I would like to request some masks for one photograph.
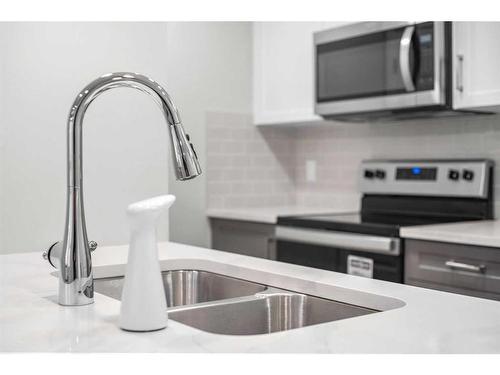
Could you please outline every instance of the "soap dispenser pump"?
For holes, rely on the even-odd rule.
[[[165,328],[168,320],[166,299],[158,256],[158,251],[156,233],[156,226],[158,219],[175,201],[175,195],[163,195],[131,204],[127,207],[127,214],[130,225],[130,243],[124,284],[121,301],[121,308],[119,324],[123,330],[144,332],[159,330]]]

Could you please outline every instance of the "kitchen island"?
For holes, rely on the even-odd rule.
[[[162,270],[190,269],[203,270],[276,287],[374,309],[382,312],[270,334],[241,336],[211,334],[169,319],[168,329],[147,333],[126,332],[117,327],[120,305],[118,300],[96,293],[94,304],[80,307],[62,307],[57,304],[57,278],[49,264],[42,259],[40,253],[0,255],[0,352],[296,352],[319,353],[500,353],[500,302],[464,296],[353,276],[169,242],[159,244]],[[95,279],[124,275],[128,246],[100,247],[93,255]]]

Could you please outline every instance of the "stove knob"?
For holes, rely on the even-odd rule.
[[[465,169],[464,171],[463,169],[462,175],[463,179],[467,181],[472,181],[474,177],[474,172],[471,170],[469,170]]]
[[[375,172],[375,177],[379,179],[385,179],[386,175],[385,171],[380,169],[377,169]]]
[[[458,180],[460,176],[460,172],[459,171],[454,169],[450,169],[448,173],[448,178],[451,180],[457,181]]]
[[[365,169],[364,172],[364,177],[367,179],[373,179],[375,175],[375,173],[371,170]]]

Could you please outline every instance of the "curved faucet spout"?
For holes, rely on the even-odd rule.
[[[174,168],[177,179],[186,180],[193,178],[201,174],[201,170],[196,153],[182,125],[178,111],[167,92],[155,81],[143,75],[135,73],[121,72],[107,74],[93,81],[78,94],[70,110],[67,132],[68,184],[66,224],[59,269],[59,304],[64,305],[85,305],[93,302],[93,283],[91,259],[86,230],[84,211],[82,185],[82,125],[85,113],[90,103],[102,93],[113,88],[122,87],[129,87],[137,89],[150,95],[161,108],[169,127],[169,136],[171,143],[171,150]]]

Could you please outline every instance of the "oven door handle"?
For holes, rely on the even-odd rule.
[[[395,256],[400,254],[400,239],[398,238],[377,236],[351,233],[333,231],[317,229],[310,229],[282,226],[277,226],[276,231],[276,237],[279,242],[279,240],[331,247],[342,249],[346,249],[391,255]]]
[[[415,87],[412,76],[411,68],[410,57],[412,38],[415,30],[415,26],[410,26],[405,28],[400,40],[400,50],[399,56],[400,70],[403,83],[407,92],[411,92],[415,91]]]

